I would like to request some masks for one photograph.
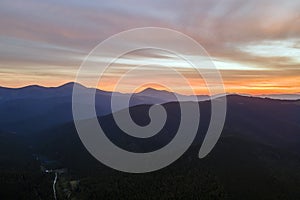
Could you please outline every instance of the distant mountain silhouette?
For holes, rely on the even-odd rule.
[[[274,99],[289,100],[300,100],[300,93],[296,94],[298,93],[294,94],[271,94],[259,95],[259,97],[269,98]]]
[[[196,95],[196,98],[193,97],[188,95],[177,94],[164,90],[158,90],[151,88],[146,88],[146,89],[134,95],[149,97],[154,97],[159,98],[165,101],[165,102],[178,101],[176,96],[177,96],[183,101],[195,101],[195,98],[198,102],[199,101],[209,100],[211,98],[207,95]]]
[[[83,86],[77,83],[71,82],[58,87],[44,87],[35,85],[18,88],[0,88],[0,110],[1,114],[0,119],[0,126],[3,130],[21,133],[32,132],[38,131],[67,122],[72,120],[72,92],[75,83],[81,90],[84,104],[84,97],[86,93],[92,92],[92,89]],[[131,106],[146,104],[160,104],[177,100],[174,94],[166,91],[159,91],[150,88],[140,93],[132,94],[129,105],[118,104],[114,111],[117,111],[125,108]],[[106,115],[112,112],[111,107],[111,99],[113,93],[116,97],[118,102],[122,102],[131,96],[131,94],[114,93],[100,90],[96,90],[96,111],[98,116]],[[199,96],[199,100],[204,100],[208,99],[208,96]],[[180,95],[187,101],[191,100],[189,96]],[[34,126],[30,125],[34,122]]]
[[[0,87],[0,110],[1,114],[0,119],[0,126],[2,130],[20,133],[34,132],[38,132],[42,130],[68,122],[72,120],[72,92],[75,83],[81,90],[82,92],[83,105],[85,103],[84,98],[85,94],[93,91],[93,90],[77,83],[71,82],[58,87],[45,87],[34,85],[21,88],[8,88]],[[124,100],[131,96],[129,106],[149,104],[160,104],[177,101],[176,95],[180,98],[181,101],[191,101],[196,99],[186,95],[177,94],[162,90],[157,90],[152,88],[148,88],[138,93],[132,94],[113,93],[96,89],[96,105],[95,105],[97,116],[103,116],[111,113],[111,99],[112,95],[115,95],[117,99],[117,107],[114,108],[114,111],[122,110],[129,105],[123,104]],[[211,97],[204,95],[199,95],[195,98],[199,101],[205,101],[211,98],[217,98],[217,96]]]

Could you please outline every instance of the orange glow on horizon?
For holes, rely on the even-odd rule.
[[[255,85],[249,84],[252,82],[243,82],[239,85],[225,82],[224,86],[226,93],[243,94],[255,95],[272,94],[300,94],[300,89],[289,86],[284,87],[280,86],[273,85],[265,86],[259,84]],[[33,85],[37,85],[45,87],[57,87],[73,81],[75,80],[71,80],[67,81],[49,82],[51,81],[37,82],[33,81],[28,84],[17,83],[15,84],[1,84],[1,87],[14,88],[20,88]],[[171,92],[168,88],[161,86],[157,84],[147,84],[140,87],[134,91],[135,93],[143,91],[144,89],[151,88],[158,90],[165,90]],[[200,87],[196,84],[192,84],[193,90],[196,95],[209,95],[208,89],[204,86]],[[106,91],[113,91],[114,85],[107,83],[100,86],[102,87],[97,87],[98,89]],[[174,88],[174,92],[181,94],[190,95],[189,93],[186,93],[184,89]],[[131,90],[125,88],[116,92],[129,93]],[[298,85],[295,84],[294,86],[300,85],[300,80]],[[86,87],[90,87],[89,85],[85,85]],[[170,89],[172,90],[172,86]]]
[[[251,95],[274,94],[294,94],[300,92],[300,77],[291,77],[287,78],[276,78],[268,80],[263,79],[241,80],[224,80],[224,86],[226,93],[247,94]],[[15,88],[19,88],[32,85],[38,85],[46,87],[57,87],[70,82],[74,82],[74,79],[62,80],[54,80],[36,79],[35,81],[31,80],[26,80],[26,84],[24,80],[25,79],[17,81],[14,80],[9,81],[5,81],[1,83],[1,87]],[[135,92],[139,92],[147,88],[153,88],[159,90],[166,90],[172,92],[167,88],[158,84],[146,84],[136,88],[134,84],[132,85],[124,85],[118,92],[126,93]],[[207,89],[203,80],[197,80],[189,79],[190,84],[193,89],[195,94],[200,95],[209,95],[208,89]],[[108,81],[107,79],[99,84],[97,88],[106,91],[113,91],[116,83],[118,79],[114,79],[110,78]],[[185,89],[180,87],[182,85],[177,84],[178,88],[174,82],[169,88],[175,92],[182,94],[190,95]],[[82,84],[87,87],[91,87],[91,84]]]

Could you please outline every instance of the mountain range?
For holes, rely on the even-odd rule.
[[[69,173],[60,177],[57,185],[59,199],[193,199],[300,199],[300,100],[286,100],[236,95],[227,95],[227,114],[225,124],[220,139],[210,154],[203,159],[198,159],[198,153],[210,121],[211,111],[211,102],[209,96],[198,96],[199,101],[190,102],[189,96],[183,96],[189,104],[199,104],[201,115],[197,135],[193,143],[186,153],[172,165],[156,172],[145,174],[128,174],[115,171],[103,165],[90,155],[81,142],[75,128],[72,118],[72,90],[75,83],[70,83],[59,87],[49,88],[37,86],[30,86],[18,89],[0,88],[0,164],[0,176],[0,199],[53,199],[52,192],[52,176],[41,173],[39,163],[34,155],[41,155],[58,161],[69,170]],[[149,109],[153,104],[162,104],[165,108],[168,115],[166,122],[162,130],[154,136],[146,139],[135,138],[128,135],[118,128],[113,118],[110,103],[112,92],[96,90],[96,108],[99,122],[109,139],[117,145],[126,150],[134,152],[147,152],[162,148],[174,138],[180,123],[180,113],[179,104],[172,93],[149,88],[138,93],[133,94],[130,103],[130,113],[134,121],[141,126],[146,125],[150,122]],[[79,189],[75,190],[68,189],[70,184],[73,180],[80,180]],[[114,93],[121,101],[130,94]],[[83,96],[92,90],[79,85],[84,91]],[[115,112],[123,112],[122,107]]]
[[[33,132],[37,132],[53,126],[71,121],[73,119],[72,114],[72,93],[74,84],[77,84],[81,90],[83,99],[87,93],[93,92],[93,89],[87,88],[77,83],[68,83],[58,87],[45,87],[34,85],[21,88],[0,88],[0,110],[1,114],[0,119],[0,126],[2,131],[10,131],[20,133]],[[141,92],[133,94],[128,105],[116,104],[120,106],[114,110],[117,111],[125,108],[131,106],[146,104],[159,104],[178,100],[173,93],[165,91],[161,91],[149,88]],[[95,99],[96,97],[96,103],[95,108],[98,116],[103,116],[111,113],[111,99],[112,95],[116,96],[117,101],[121,102],[131,96],[131,94],[114,93],[100,90],[96,90]],[[209,97],[204,95],[197,96],[199,101],[209,99]],[[191,100],[191,96],[178,95],[185,101]],[[29,122],[35,122],[33,126],[28,126]]]
[[[86,93],[92,93],[93,89],[85,87],[77,83],[71,82],[58,87],[45,87],[34,85],[21,88],[8,88],[0,87],[0,130],[20,133],[33,132],[38,132],[44,129],[68,122],[72,120],[72,93],[74,85],[75,84],[81,88],[83,100]],[[112,113],[111,104],[111,99],[112,95],[116,96],[118,102],[121,102],[131,96],[129,105],[125,105],[121,103],[116,104],[120,106],[114,109],[114,111],[118,111],[130,106],[160,104],[177,101],[176,94],[183,101],[191,101],[195,99],[191,96],[171,93],[171,92],[160,90],[156,90],[152,88],[148,88],[138,93],[130,94],[126,94],[115,92],[102,91],[97,89],[95,97],[96,101],[95,109],[96,109],[97,116],[103,116]],[[217,98],[217,96],[212,97],[205,95],[198,95],[196,97],[198,101],[205,101],[211,98]],[[33,122],[34,122],[35,126],[27,125]],[[268,97],[274,97],[274,95]]]

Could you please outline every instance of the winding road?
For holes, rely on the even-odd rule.
[[[56,184],[58,176],[58,174],[59,173],[55,172],[55,177],[53,183],[53,187],[54,199],[57,200],[56,189]]]

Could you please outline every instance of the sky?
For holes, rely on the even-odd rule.
[[[9,87],[19,87],[36,84],[46,86],[57,86],[75,80],[76,74],[82,62],[89,52],[101,42],[113,35],[129,29],[152,26],[172,29],[182,32],[195,40],[204,47],[222,76],[226,92],[231,93],[263,94],[280,93],[300,93],[300,1],[290,0],[283,1],[275,0],[247,0],[154,0],[150,1],[138,0],[106,1],[52,0],[0,0],[0,86]],[[186,93],[186,87],[170,73],[168,66],[174,67],[189,80],[197,93],[202,94],[207,93],[204,81],[195,76],[193,69],[171,55],[165,55],[165,52],[139,51],[120,59],[107,72],[99,85],[100,90],[113,90],[118,78],[134,65],[148,64],[145,68],[140,69],[118,88],[121,92],[127,92],[139,82],[146,81],[155,83],[157,79],[166,80],[176,92]],[[150,59],[154,59],[160,66],[149,66]],[[86,75],[87,80],[96,74],[91,73]],[[129,45],[127,40],[116,45]],[[142,87],[151,86],[160,89],[160,85],[147,85]],[[191,52],[190,57],[198,56]],[[101,68],[101,55],[98,59]],[[174,44],[178,41],[169,41]]]

